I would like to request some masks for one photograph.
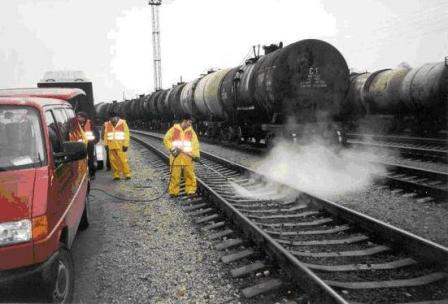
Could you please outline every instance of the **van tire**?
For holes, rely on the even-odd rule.
[[[73,300],[75,279],[73,258],[69,250],[65,247],[61,247],[55,260],[42,274],[46,299],[49,303],[71,303]]]
[[[85,203],[85,207],[80,221],[79,228],[81,230],[85,230],[89,227],[90,223],[89,219],[90,217],[90,205],[89,201],[88,196],[86,196]]]

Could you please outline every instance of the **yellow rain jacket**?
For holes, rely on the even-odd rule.
[[[173,148],[177,148],[182,152],[176,157],[170,154],[170,169],[171,173],[169,189],[169,193],[173,195],[178,195],[180,190],[180,184],[181,174],[183,170],[185,181],[185,192],[188,194],[192,194],[196,192],[197,188],[196,179],[194,169],[194,163],[192,157],[199,158],[200,156],[200,150],[198,138],[192,127],[189,127],[183,131],[179,124],[175,124],[165,135],[163,141],[166,148],[169,152]]]
[[[115,127],[110,121],[106,122],[104,126],[103,142],[105,146],[107,146],[109,150],[109,155],[112,171],[113,178],[119,178],[121,174],[127,177],[131,177],[128,161],[127,153],[123,151],[123,148],[129,146],[130,137],[129,133],[129,129],[125,120],[121,119],[117,123]]]

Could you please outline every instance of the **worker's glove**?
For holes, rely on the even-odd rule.
[[[195,156],[193,158],[192,156],[192,160],[195,162],[197,162],[201,159],[199,157]]]
[[[128,148],[127,146],[123,146],[122,149],[123,152],[127,152]]]
[[[170,153],[175,157],[176,157],[178,156],[180,152],[179,148],[175,148],[177,147],[170,149]]]

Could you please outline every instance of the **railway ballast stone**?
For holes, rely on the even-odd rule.
[[[79,234],[74,251],[77,276],[74,303],[213,303],[219,300],[225,300],[229,303],[239,303],[239,291],[233,287],[228,269],[221,263],[217,262],[219,258],[218,253],[204,234],[186,213],[165,195],[161,199],[150,202],[132,202],[115,200],[97,192],[92,192],[91,202],[92,206],[92,223],[89,232]],[[131,147],[129,154],[133,171],[133,179],[129,181],[112,182],[110,172],[100,171],[93,186],[103,188],[110,193],[133,198],[152,198],[158,196],[165,188],[165,182],[161,181],[161,173],[152,168],[145,159],[145,151]]]

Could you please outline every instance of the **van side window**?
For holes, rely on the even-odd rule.
[[[63,141],[68,141],[70,140],[69,136],[70,128],[69,120],[64,110],[65,109],[54,109],[53,112],[55,119],[61,133]]]
[[[46,111],[45,114],[46,121],[48,129],[50,141],[54,153],[57,153],[62,152],[62,145],[59,137],[58,132],[57,126],[52,114],[51,111]]]

